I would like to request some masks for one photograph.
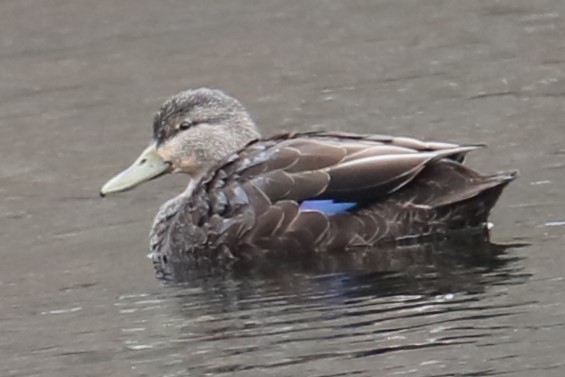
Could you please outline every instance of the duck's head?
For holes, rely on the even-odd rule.
[[[185,173],[194,178],[200,177],[221,160],[244,146],[252,140],[259,137],[259,132],[247,111],[238,101],[219,90],[200,88],[179,93],[168,99],[156,114],[153,123],[153,140],[131,166],[108,181],[102,188],[100,194],[104,195],[131,189],[142,183],[153,179],[167,173]]]

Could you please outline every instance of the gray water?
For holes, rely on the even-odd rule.
[[[560,0],[372,1],[122,1],[4,0],[0,8],[0,376],[182,376],[186,375],[273,376],[565,376],[565,189],[565,8]],[[323,268],[286,271],[282,268],[270,275],[234,274],[218,278],[196,279],[184,285],[165,285],[156,279],[147,255],[148,229],[159,205],[182,190],[186,184],[184,176],[166,177],[129,193],[101,200],[97,192],[105,180],[129,164],[149,141],[152,114],[169,94],[200,85],[221,88],[243,101],[266,135],[282,129],[336,129],[357,132],[376,132],[468,143],[487,143],[491,148],[472,153],[468,163],[486,173],[518,168],[522,176],[506,190],[493,213],[492,241],[499,244],[526,243],[530,246],[506,248],[484,244],[437,245],[428,249],[408,248],[381,256],[373,271],[338,271]]]

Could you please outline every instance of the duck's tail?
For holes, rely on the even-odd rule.
[[[444,216],[448,228],[453,229],[476,227],[482,226],[486,224],[491,211],[497,202],[505,187],[518,176],[518,171],[514,170],[493,175],[480,177],[467,187],[452,191],[449,195],[439,197],[429,204],[441,215]]]
[[[480,197],[484,198],[492,195],[496,196],[495,203],[498,198],[503,188],[515,179],[518,175],[518,170],[503,172],[488,176],[469,176],[469,182],[461,187],[455,184],[450,193],[439,196],[428,204],[433,207],[439,207],[456,203],[471,199],[476,197]]]

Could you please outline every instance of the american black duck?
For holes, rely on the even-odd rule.
[[[155,219],[149,240],[152,255],[156,264],[185,263],[190,267],[230,264],[269,256],[278,257],[308,253],[336,252],[441,236],[456,231],[485,228],[490,211],[504,188],[517,175],[514,171],[485,176],[463,165],[465,154],[482,146],[420,141],[412,138],[377,135],[362,135],[339,132],[292,132],[263,139],[245,108],[235,99],[218,90],[200,89],[183,91],[167,100],[154,117],[152,142],[130,167],[107,182],[101,189],[101,195],[124,191],[167,173],[184,173],[191,177],[186,191],[162,205]]]

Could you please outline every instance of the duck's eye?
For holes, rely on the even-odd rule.
[[[193,123],[185,120],[186,121],[182,121],[179,125],[179,129],[181,130],[185,130],[193,126]]]

